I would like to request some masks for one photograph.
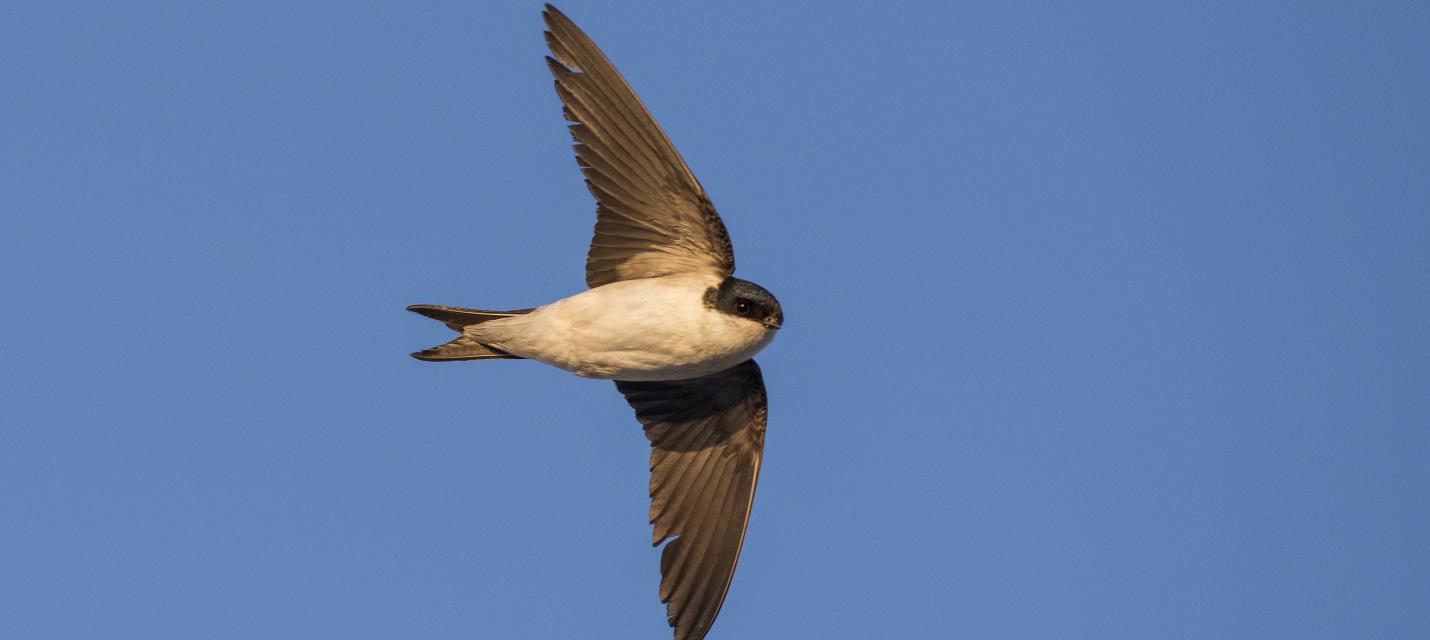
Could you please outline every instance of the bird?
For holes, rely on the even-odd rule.
[[[563,12],[548,3],[543,10],[548,65],[568,124],[578,165],[596,202],[596,222],[585,265],[586,290],[538,308],[501,311],[414,304],[408,310],[439,321],[460,335],[448,342],[410,355],[424,361],[531,359],[589,378],[611,380],[632,408],[650,444],[650,520],[653,546],[661,546],[659,596],[676,640],[700,640],[709,632],[727,595],[745,537],[763,454],[768,405],[762,374],[753,357],[770,343],[785,321],[779,301],[766,288],[734,276],[735,262],[729,234],[706,191],[634,91],[595,43]]]

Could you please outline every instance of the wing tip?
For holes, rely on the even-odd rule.
[[[574,24],[569,17],[551,3],[545,3],[542,13],[543,21],[546,25],[548,30],[547,33],[551,37],[551,30]]]

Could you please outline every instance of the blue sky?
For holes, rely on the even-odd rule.
[[[1423,3],[883,3],[567,3],[561,4],[625,72],[712,195],[734,238],[740,273],[779,295],[788,323],[761,359],[772,404],[766,458],[742,563],[712,638],[1430,638],[1430,385],[1430,12]],[[8,638],[667,638],[646,514],[646,439],[614,389],[529,362],[426,364],[405,354],[448,339],[443,327],[402,310],[413,302],[516,309],[579,292],[594,206],[579,177],[546,69],[538,3],[55,3],[0,9],[0,429],[0,636]]]

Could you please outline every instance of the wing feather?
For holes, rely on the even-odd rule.
[[[586,280],[592,288],[615,281],[694,272],[709,272],[728,277],[735,269],[733,251],[725,226],[706,193],[675,148],[626,81],[594,43],[560,11],[548,4],[543,14],[547,26],[546,41],[552,55],[547,58],[573,139],[577,160],[597,205],[597,224],[587,258]]]
[[[722,372],[688,380],[652,382],[615,382],[631,404],[652,445],[650,462],[651,520],[655,545],[667,541],[662,551],[660,595],[677,640],[700,640],[713,624],[728,591],[748,523],[762,455],[768,404],[759,367],[752,359]]]

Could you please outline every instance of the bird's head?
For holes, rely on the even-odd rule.
[[[711,303],[714,308],[720,312],[759,323],[771,330],[778,330],[783,324],[783,314],[779,302],[769,291],[754,283],[731,276],[726,278],[713,292]]]

